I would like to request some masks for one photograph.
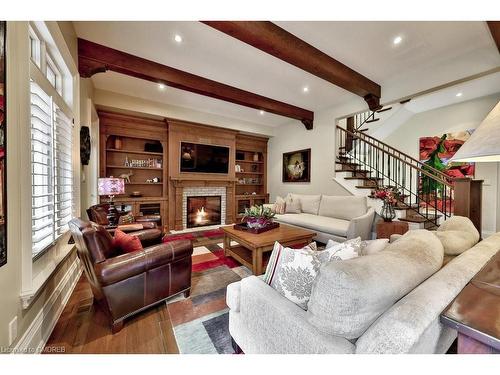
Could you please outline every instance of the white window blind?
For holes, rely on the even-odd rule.
[[[31,81],[31,152],[32,174],[32,248],[33,254],[37,254],[45,248],[53,243],[55,239],[54,234],[54,201],[53,178],[53,141],[52,108],[51,98],[35,83]]]
[[[55,166],[54,170],[55,176],[55,227],[56,235],[62,235],[68,228],[68,222],[72,219],[73,203],[73,183],[72,160],[72,120],[62,112],[60,108],[54,105],[54,142]]]
[[[73,128],[72,121],[55,102],[53,97],[44,91],[36,82],[31,81],[31,158],[32,166],[32,248],[34,256],[50,246],[68,229],[68,222],[72,219],[73,205],[72,139]]]

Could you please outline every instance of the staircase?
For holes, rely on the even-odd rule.
[[[346,128],[337,125],[336,132],[337,147],[336,162],[336,173],[343,173],[343,179],[349,182],[359,195],[370,195],[373,190],[379,187],[393,187],[401,193],[395,208],[399,211],[398,220],[410,222],[421,228],[434,229],[444,220],[452,216],[454,191],[453,179],[445,174],[386,144],[367,134],[368,126],[377,121],[379,113],[390,110],[382,108],[382,110],[361,114],[348,118]]]

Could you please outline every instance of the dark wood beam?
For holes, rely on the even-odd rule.
[[[500,21],[487,21],[487,24],[490,30],[492,36],[500,53]]]
[[[269,98],[177,69],[92,42],[78,38],[78,58],[79,72],[82,77],[88,78],[95,74],[109,70],[157,83],[162,83],[169,86],[218,99],[264,111],[294,119],[300,120],[308,130],[313,128],[314,113],[308,110]]]
[[[376,110],[381,108],[380,104],[381,86],[357,72],[271,22],[265,21],[201,21],[205,24],[295,66],[364,98],[371,110]]]

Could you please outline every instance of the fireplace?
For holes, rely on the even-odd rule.
[[[188,196],[187,199],[186,223],[187,228],[191,228],[221,224],[221,196]]]

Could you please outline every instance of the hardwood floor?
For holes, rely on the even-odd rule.
[[[64,353],[108,354],[135,353],[153,354],[157,353],[175,354],[179,352],[174,335],[168,310],[166,304],[161,304],[131,318],[125,321],[124,328],[113,336],[107,316],[94,304],[91,289],[83,274],[58,321],[45,347],[64,347]]]

